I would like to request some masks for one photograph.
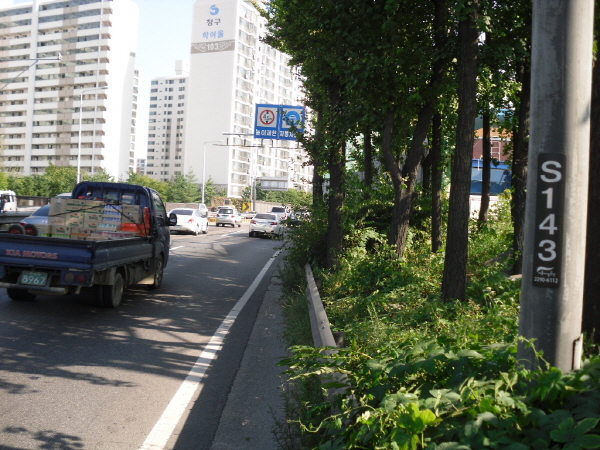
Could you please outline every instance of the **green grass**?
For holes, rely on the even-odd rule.
[[[313,273],[323,281],[321,292],[332,327],[346,334],[347,347],[326,357],[319,349],[312,348],[306,326],[307,321],[305,288],[297,282],[305,277],[299,262],[303,256],[317,254],[309,248],[322,237],[300,236],[300,252],[290,252],[290,273],[283,281],[298,298],[286,300],[286,316],[290,346],[295,344],[286,362],[293,390],[289,392],[288,435],[294,435],[293,445],[280,447],[287,450],[310,448],[322,450],[347,449],[504,449],[511,450],[600,448],[600,357],[591,357],[580,371],[564,374],[555,369],[528,372],[518,364],[516,358],[519,311],[520,282],[507,276],[513,263],[510,250],[512,240],[509,216],[506,210],[479,231],[474,225],[470,233],[467,298],[464,302],[443,302],[440,295],[444,255],[430,253],[426,225],[413,231],[404,261],[397,260],[385,242],[385,236],[373,228],[356,229],[348,234],[345,252],[336,271],[325,271],[313,266]],[[327,399],[326,390],[332,387],[346,389],[332,403]],[[343,385],[328,376],[333,373],[344,373],[348,381]]]

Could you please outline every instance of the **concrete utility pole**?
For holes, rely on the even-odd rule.
[[[534,0],[533,13],[531,117],[531,132],[529,148],[529,172],[528,176],[520,326],[520,335],[535,342],[535,348],[549,364],[566,372],[580,368],[582,343],[581,333],[584,277],[590,125],[594,0]],[[522,344],[518,355],[528,369],[538,367],[533,351]]]

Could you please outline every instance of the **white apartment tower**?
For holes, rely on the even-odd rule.
[[[287,179],[289,188],[307,188],[307,182],[313,175],[303,165],[306,155],[296,142],[253,138],[255,104],[300,105],[301,94],[300,85],[288,65],[289,57],[261,42],[260,37],[265,33],[264,20],[249,0],[197,0],[194,5],[185,133],[184,174],[191,169],[200,183],[211,178],[215,184],[226,188],[228,197],[239,197],[256,177],[274,177]]]
[[[189,67],[189,62],[178,60],[175,65],[175,76],[169,77],[161,77],[151,80],[149,112],[148,135],[146,165],[146,175],[164,181],[169,181],[175,175],[183,174],[183,167],[185,113]]]
[[[60,1],[40,0],[15,3],[9,0],[0,0],[0,134],[3,138],[4,148],[0,155],[3,162],[3,170],[24,175],[43,173],[50,164],[61,166],[79,166],[81,173],[97,173],[103,169],[116,178],[125,178],[130,169],[135,169],[134,152],[135,143],[138,75],[134,67],[137,42],[138,7],[132,0],[64,0]]]

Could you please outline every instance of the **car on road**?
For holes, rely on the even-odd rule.
[[[225,226],[227,223],[233,227],[237,226],[241,228],[242,217],[239,213],[236,208],[230,207],[220,207],[216,215],[215,221],[217,226]]]
[[[257,213],[250,222],[250,226],[249,237],[270,236],[279,236],[283,235],[284,226],[282,222],[282,215],[271,213]]]
[[[37,225],[44,225],[48,224],[48,218],[50,207],[49,203],[41,207],[37,210],[27,217],[22,219],[18,224],[16,223],[8,227],[8,233],[13,234],[18,234],[37,235]]]
[[[285,207],[281,206],[273,206],[271,209],[270,213],[276,214],[280,215],[283,219],[286,219],[287,218],[289,214],[289,210]]]
[[[191,208],[177,208],[170,211],[167,215],[174,213],[177,217],[177,225],[170,227],[172,231],[180,233],[192,233],[197,236],[201,232],[205,235],[208,231],[208,220],[206,216],[202,214],[200,210]]]
[[[48,219],[50,208],[50,203],[41,207],[29,216],[21,220],[20,224],[24,226],[30,224],[36,225],[41,224],[48,224]]]

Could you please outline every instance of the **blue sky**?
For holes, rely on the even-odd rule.
[[[138,36],[137,65],[142,71],[142,89],[146,88],[152,78],[174,75],[175,61],[180,59],[189,60],[191,38],[192,18],[193,6],[196,0],[133,0],[139,6],[139,31]]]

